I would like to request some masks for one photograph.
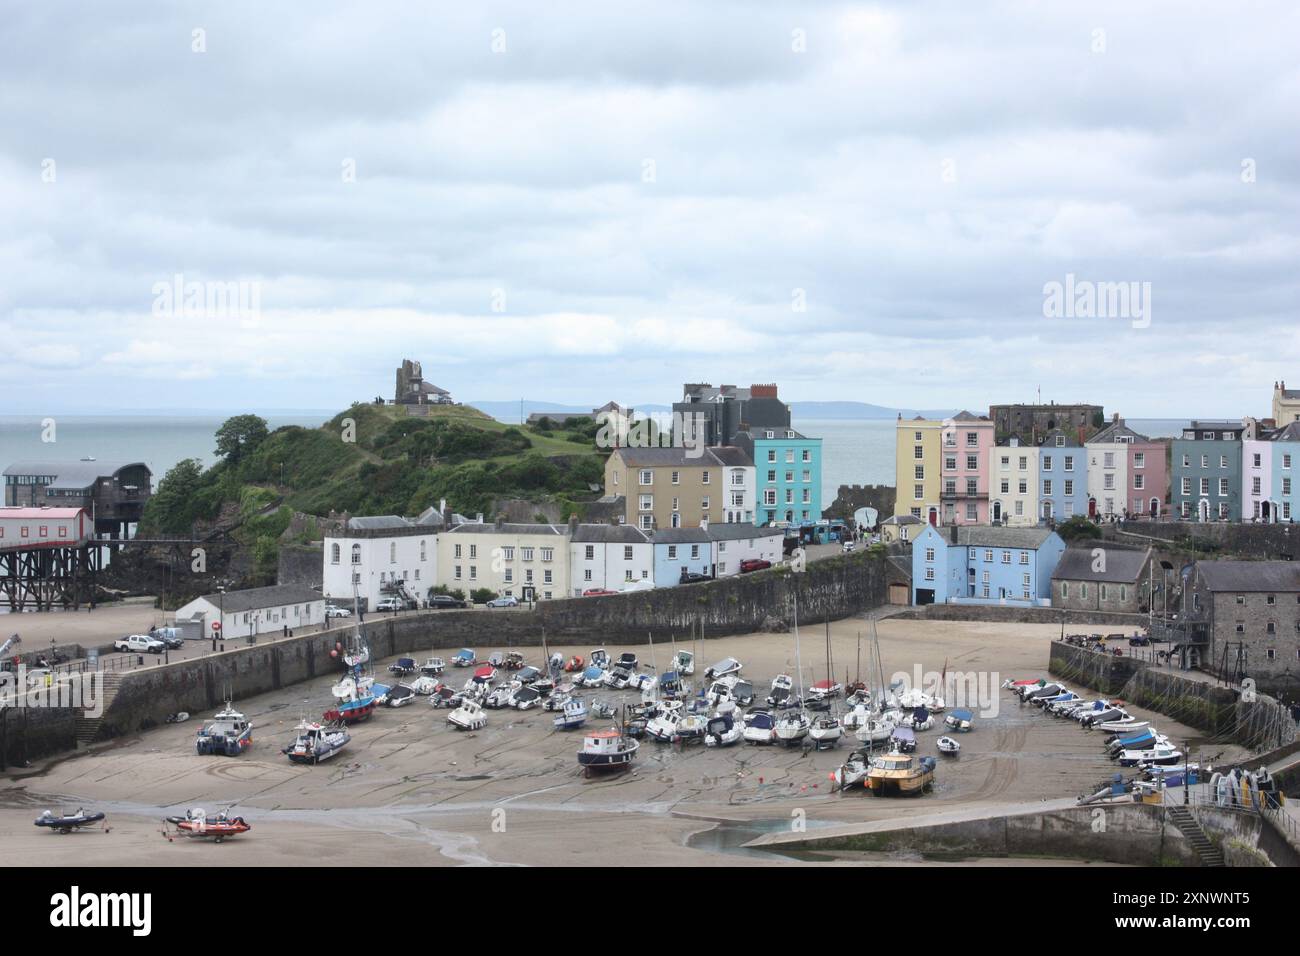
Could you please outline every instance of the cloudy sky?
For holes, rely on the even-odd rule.
[[[672,401],[683,381],[780,382],[784,397],[936,408],[1047,398],[1098,402],[1129,417],[1266,414],[1274,379],[1300,380],[1300,59],[1300,8],[1293,1],[1226,3],[906,2],[865,5],[807,3],[245,3],[10,4],[0,43],[0,415],[148,408],[332,408],[390,390],[401,357],[422,359],[427,377],[466,400],[529,398],[566,403]],[[1150,283],[1144,317],[1045,315],[1045,285],[1074,281]]]

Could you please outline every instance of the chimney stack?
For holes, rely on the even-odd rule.
[[[574,534],[577,530],[579,526],[579,519],[578,514],[574,513],[569,516],[568,525],[570,535]]]
[[[504,527],[505,517],[504,513],[498,513],[495,518],[494,525],[498,530]],[[482,520],[482,516],[480,513],[479,517],[480,523]]]

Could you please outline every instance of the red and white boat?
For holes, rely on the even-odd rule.
[[[165,818],[164,835],[171,841],[174,837],[169,828],[175,828],[176,834],[194,839],[210,839],[217,843],[249,831],[252,827],[241,816],[230,817],[227,811],[222,811],[210,820],[203,809],[196,808],[189,811],[183,816],[173,816]]]

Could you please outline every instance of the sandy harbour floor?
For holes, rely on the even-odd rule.
[[[857,743],[847,736],[838,750],[822,751],[739,745],[716,750],[643,741],[634,772],[585,780],[575,764],[580,731],[555,732],[550,712],[491,711],[485,731],[458,733],[422,699],[400,709],[385,709],[352,730],[352,743],[336,759],[316,767],[293,766],[280,753],[301,716],[317,716],[331,702],[328,677],[235,703],[253,721],[255,745],[243,758],[197,757],[191,743],[203,714],[83,753],[57,758],[0,778],[0,844],[10,865],[319,865],[338,861],[398,865],[520,864],[525,865],[765,865],[809,862],[738,849],[745,840],[806,815],[808,827],[949,811],[1008,811],[1089,791],[1117,769],[1103,754],[1101,732],[1085,732],[1073,721],[1052,719],[997,688],[1003,679],[1045,676],[1049,640],[1060,631],[1056,626],[883,620],[877,625],[886,675],[943,670],[980,674],[999,700],[998,715],[978,719],[958,758],[940,757],[935,791],[918,799],[878,799],[862,793],[833,794],[827,777]],[[706,665],[727,656],[739,657],[761,698],[774,674],[794,671],[794,644],[790,634],[756,634],[699,643],[696,687]],[[250,833],[222,844],[163,839],[160,818],[198,805],[210,811],[231,807],[254,825]],[[111,827],[63,836],[37,829],[31,822],[42,809],[104,809]],[[866,671],[868,622],[852,618],[830,625],[836,676],[856,675],[859,632]],[[1234,758],[1240,749],[1198,741],[1196,731],[1136,709],[1176,742],[1190,741],[1201,760]],[[806,681],[826,676],[824,625],[802,629],[802,660]],[[935,754],[940,723],[919,736],[919,754]],[[838,862],[919,863],[919,859],[856,856]],[[612,702],[635,701],[636,693],[584,691]],[[671,649],[656,644],[657,662],[663,670]],[[613,656],[628,648],[648,659],[649,647],[608,648]],[[456,686],[470,675],[453,669],[446,678]],[[589,655],[590,648],[555,647],[556,652]]]

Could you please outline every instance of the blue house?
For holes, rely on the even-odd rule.
[[[1038,496],[1039,520],[1061,522],[1078,515],[1088,515],[1087,453],[1079,440],[1062,429],[1054,429],[1045,435],[1038,449]]]
[[[805,436],[789,427],[749,428],[738,433],[734,442],[752,458],[755,471],[755,524],[800,526],[816,524],[822,513],[822,439]]]
[[[918,605],[937,603],[997,604],[1016,606],[1050,606],[1052,576],[1065,549],[1065,543],[1056,532],[1041,528],[1015,528],[973,525],[927,526],[912,541],[913,568],[912,603]]]
[[[662,529],[652,532],[655,587],[671,587],[680,583],[682,575],[686,573],[713,574],[713,543],[708,529],[695,527]]]

